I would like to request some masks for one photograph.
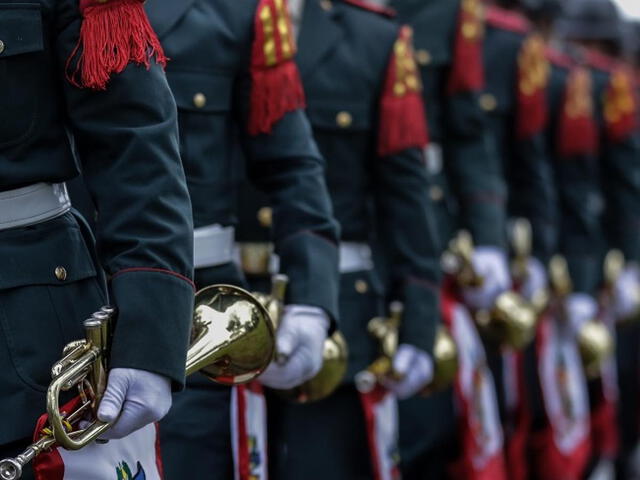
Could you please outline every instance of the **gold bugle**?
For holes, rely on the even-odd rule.
[[[515,292],[507,291],[499,295],[490,311],[482,311],[476,312],[475,318],[481,332],[486,337],[504,346],[519,350],[527,346],[533,339],[538,316],[536,312],[524,298]]]
[[[451,334],[445,326],[440,325],[437,330],[433,353],[434,359],[434,375],[430,384],[426,386],[422,393],[424,395],[429,395],[444,390],[453,384],[459,368],[459,353],[457,345]]]
[[[347,343],[344,337],[339,331],[335,331],[332,335],[325,340],[323,354],[323,365],[319,373],[309,380],[299,386],[289,390],[279,390],[278,393],[285,398],[295,403],[309,403],[321,400],[331,395],[338,387],[342,381],[346,373],[348,360],[348,348]]]
[[[592,320],[583,324],[578,333],[578,346],[581,359],[588,377],[592,379],[600,377],[601,372],[601,368],[604,362],[613,354],[614,348],[614,343],[613,338],[607,328],[602,322],[596,320]]]

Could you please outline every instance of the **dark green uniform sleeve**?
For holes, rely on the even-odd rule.
[[[505,247],[506,217],[506,186],[496,149],[494,139],[491,135],[486,116],[480,105],[480,92],[464,92],[447,96],[446,105],[447,148],[446,169],[460,209],[460,222],[462,227],[470,231],[477,245]]]
[[[324,173],[325,165],[313,139],[310,125],[304,113],[300,109],[287,114],[275,124],[270,134],[251,136],[247,134],[244,142],[248,176],[254,185],[268,195],[270,204],[273,209],[273,238],[276,253],[280,256],[280,271],[288,276],[290,281],[286,303],[316,306],[325,310],[335,321],[338,317],[338,294],[339,284],[338,261],[338,226],[333,218],[331,204]],[[248,112],[249,89],[245,89],[241,101],[245,104],[243,111]]]
[[[384,249],[390,284],[390,300],[399,300],[405,305],[400,337],[400,342],[410,344],[430,353],[433,349],[436,327],[439,317],[439,297],[440,275],[439,253],[432,207],[427,192],[428,180],[421,153],[418,149],[409,149],[394,155],[377,159],[375,169],[376,211],[379,217],[380,235]]]
[[[111,302],[120,310],[112,348],[111,367],[124,367],[148,370],[171,378],[177,388],[184,383],[186,351],[193,307],[192,260],[193,255],[191,209],[178,150],[176,109],[162,69],[154,64],[149,70],[131,64],[122,74],[114,76],[103,93],[76,88],[66,82],[65,100],[77,154],[81,161],[87,187],[97,207],[99,217],[96,230],[100,261],[110,280]],[[57,50],[59,67],[63,76],[66,62],[77,42],[81,23],[77,0],[62,0],[57,3]]]

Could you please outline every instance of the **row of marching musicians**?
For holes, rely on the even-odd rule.
[[[41,0],[28,4],[10,2],[0,6],[0,81],[8,86],[0,104],[0,210],[0,380],[6,389],[0,404],[11,412],[0,432],[0,479],[75,480],[215,478],[228,479],[527,479],[633,478],[640,473],[633,454],[640,435],[638,419],[640,312],[640,136],[633,63],[640,49],[611,0],[288,0],[215,1]],[[71,183],[74,210],[65,184],[82,171],[82,182]]]

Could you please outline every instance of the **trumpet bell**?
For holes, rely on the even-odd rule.
[[[323,399],[331,395],[338,387],[341,383],[347,371],[348,357],[348,348],[347,343],[341,332],[337,331],[325,340],[323,356],[323,366],[316,376],[294,389],[277,391],[281,396],[295,403],[301,404],[315,402]]]
[[[196,294],[191,345],[187,354],[186,375],[199,371],[212,381],[227,385],[245,383],[254,379],[266,369],[273,357],[275,345],[275,331],[268,312],[256,298],[244,290],[231,285],[215,285],[201,290]]]
[[[439,326],[436,336],[434,348],[434,360],[435,368],[433,380],[427,387],[423,393],[427,395],[433,393],[445,390],[453,383],[457,374],[459,366],[459,354],[457,344],[445,326]]]
[[[586,373],[589,378],[594,379],[599,377],[602,364],[613,354],[614,348],[614,342],[612,336],[604,324],[596,320],[592,320],[587,322],[583,325],[578,333],[578,345],[581,358]]]
[[[537,322],[537,315],[533,308],[517,293],[510,291],[499,295],[491,312],[480,312],[477,320],[481,330],[488,338],[504,346],[519,350],[527,346],[533,339]]]

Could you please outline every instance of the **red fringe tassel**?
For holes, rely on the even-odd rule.
[[[105,3],[100,3],[94,0],[81,0],[80,7],[83,17],[79,40],[67,63],[67,78],[74,85],[81,88],[89,88],[95,90],[105,90],[112,74],[120,74],[131,62],[149,68],[151,58],[164,67],[167,60],[160,43],[147,18],[142,0],[112,0]],[[71,73],[71,63],[76,62]]]
[[[429,143],[429,138],[423,101],[421,95],[416,92],[400,97],[396,97],[392,95],[385,95],[381,101],[380,124],[378,151],[379,156],[388,156],[402,151],[409,148],[423,148]]]

